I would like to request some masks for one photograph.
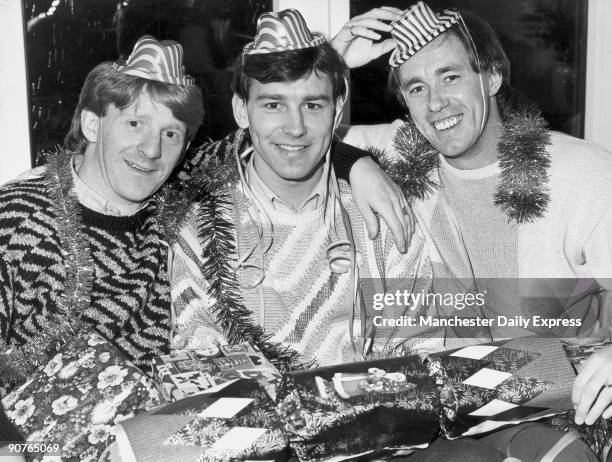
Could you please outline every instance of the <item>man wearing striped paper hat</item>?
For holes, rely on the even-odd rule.
[[[182,247],[175,250],[173,276],[176,289],[176,347],[206,347],[211,342],[252,340],[283,368],[303,363],[333,364],[363,358],[374,349],[389,350],[394,346],[387,328],[376,330],[366,306],[372,306],[372,296],[396,285],[418,291],[427,290],[430,281],[428,261],[423,258],[424,237],[415,233],[405,254],[399,252],[386,225],[382,224],[378,238],[370,241],[364,220],[360,217],[346,182],[337,180],[331,158],[343,154],[352,157],[354,148],[333,141],[333,132],[340,119],[348,91],[345,64],[321,34],[311,33],[298,10],[288,10],[264,14],[259,18],[256,38],[245,47],[237,62],[233,82],[233,110],[239,129],[224,139],[202,149],[203,169],[194,174],[194,182],[209,186],[190,223],[181,233]],[[398,316],[408,307],[394,307]],[[374,338],[383,340],[373,345]]]
[[[490,339],[532,335],[551,335],[587,341],[609,339],[612,280],[612,208],[608,199],[612,193],[612,154],[591,143],[548,130],[538,110],[523,100],[509,84],[510,64],[494,31],[484,20],[455,10],[434,11],[422,1],[403,11],[386,7],[349,20],[332,42],[353,68],[391,50],[389,84],[407,111],[407,120],[386,125],[351,127],[344,141],[360,146],[375,146],[387,153],[386,160],[398,174],[396,181],[403,186],[416,213],[418,225],[427,236],[436,292],[452,290],[486,293],[481,318],[532,320],[512,326],[495,324],[490,333]],[[612,415],[612,347],[593,353],[574,382],[572,397],[576,411],[576,423],[590,425]],[[469,339],[471,331],[448,330],[445,348]],[[555,321],[553,328],[534,322],[535,318]],[[452,315],[455,307],[440,307],[441,314]],[[391,32],[391,38],[380,41],[380,32]]]
[[[170,286],[168,276],[168,244],[180,205],[157,194],[185,153],[203,118],[202,94],[190,77],[183,72],[181,45],[144,36],[136,44],[127,61],[105,62],[95,67],[86,77],[63,150],[48,155],[48,164],[30,171],[0,188],[0,384],[5,391],[14,390],[2,400],[8,416],[24,437],[36,433],[35,440],[58,444],[63,460],[74,460],[87,451],[90,457],[99,456],[109,439],[100,435],[94,411],[90,419],[91,403],[112,400],[113,410],[102,419],[106,422],[144,406],[152,395],[147,391],[150,384],[141,373],[150,371],[150,359],[168,350],[170,318]]]

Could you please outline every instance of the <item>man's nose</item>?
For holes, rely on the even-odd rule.
[[[283,128],[286,133],[296,137],[303,136],[306,132],[306,127],[301,109],[297,108],[288,111],[286,119]]]
[[[429,96],[427,104],[428,110],[432,112],[438,112],[443,109],[448,105],[448,99],[443,89],[439,88],[436,86],[432,86],[429,90]]]
[[[142,140],[139,145],[139,150],[142,154],[144,156],[151,159],[155,159],[161,157],[161,151],[162,153],[161,144],[162,140],[160,135],[146,134]]]

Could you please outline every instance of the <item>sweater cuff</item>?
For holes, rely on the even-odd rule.
[[[369,152],[355,147],[339,141],[334,141],[332,147],[332,163],[337,177],[346,181],[349,182],[349,173],[355,162],[363,157],[368,156],[375,160]]]

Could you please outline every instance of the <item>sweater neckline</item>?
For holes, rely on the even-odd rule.
[[[460,169],[449,164],[442,154],[439,154],[439,161],[440,169],[451,176],[465,180],[480,180],[494,177],[500,174],[501,169],[498,161],[480,168],[472,169]]]
[[[122,231],[127,231],[136,229],[144,223],[150,215],[150,207],[145,207],[134,214],[129,216],[125,216],[107,215],[93,210],[79,203],[81,213],[81,217],[83,224],[94,226],[109,230]]]

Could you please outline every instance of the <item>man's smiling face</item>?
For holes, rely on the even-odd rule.
[[[86,150],[81,169],[85,176],[83,180],[91,187],[108,199],[118,204],[129,205],[139,204],[145,201],[163,185],[181,158],[185,146],[187,126],[175,118],[171,110],[153,99],[144,90],[130,106],[120,109],[111,104],[104,115],[99,117],[89,111],[83,111],[82,120],[83,129],[90,142]]]
[[[300,183],[315,185],[321,175],[323,162],[331,143],[335,117],[339,103],[334,100],[331,79],[325,74],[317,75],[314,71],[296,81],[264,83],[252,79],[249,88],[249,94],[246,102],[238,96],[234,96],[234,113],[239,126],[250,130],[254,151],[254,163],[259,176],[272,190],[276,190],[275,186]]]
[[[492,126],[498,123],[498,112],[494,110],[493,117],[489,117],[490,99],[498,91],[500,79],[496,73],[493,78],[485,72],[478,74],[471,67],[469,54],[461,40],[453,32],[447,32],[436,38],[399,67],[398,74],[411,117],[422,134],[447,158],[471,157],[478,154],[478,150],[482,148],[481,135],[487,138]],[[481,131],[483,117],[486,125]]]

